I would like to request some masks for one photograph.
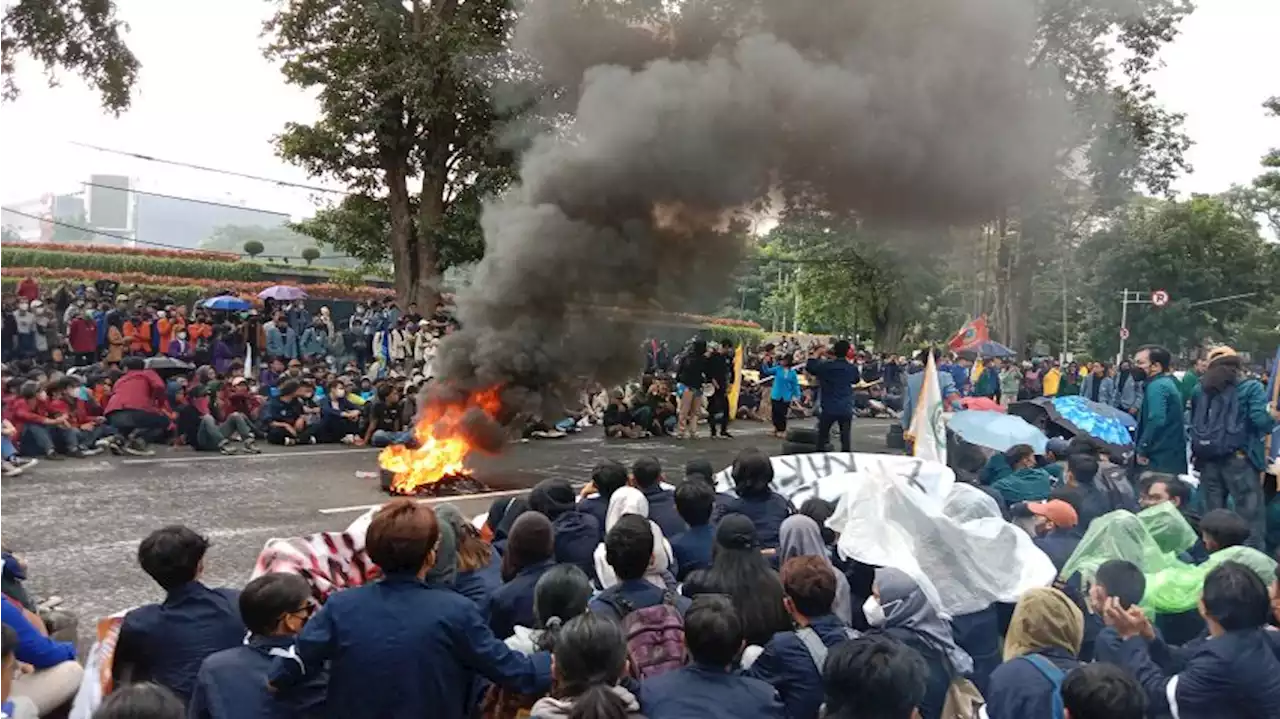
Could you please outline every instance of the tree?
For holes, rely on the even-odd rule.
[[[435,304],[440,273],[459,258],[477,256],[480,243],[477,222],[481,198],[503,190],[512,179],[513,152],[497,145],[498,128],[510,115],[497,111],[491,97],[495,85],[521,79],[520,59],[504,50],[515,10],[504,0],[376,2],[344,2],[340,0],[300,0],[284,5],[268,23],[268,57],[282,62],[286,81],[319,92],[321,118],[312,124],[290,123],[277,139],[278,154],[315,175],[345,183],[357,193],[299,226],[306,234],[367,261],[391,257],[397,291],[403,300],[428,307]]]
[[[302,250],[301,256],[306,262],[309,267],[311,264],[322,255],[319,249],[315,247],[307,247]]]
[[[21,235],[17,229],[6,224],[0,231],[0,239],[6,243],[15,243],[21,241]]]
[[[52,241],[59,243],[89,243],[93,241],[95,234],[88,224],[87,215],[83,212],[79,212],[72,218],[65,220],[61,220],[57,223],[52,225]]]
[[[1280,239],[1280,146],[1272,148],[1262,159],[1262,165],[1267,169],[1253,181],[1253,207],[1254,211],[1265,216],[1274,234]],[[1280,118],[1280,96],[1273,96],[1264,103],[1264,107],[1272,117]]]
[[[265,248],[262,242],[255,240],[250,240],[244,243],[243,248],[244,252],[253,258],[262,253]]]
[[[140,64],[120,35],[128,27],[116,17],[115,4],[110,0],[17,0],[5,8],[0,26],[3,34],[0,66],[3,76],[3,96],[7,101],[16,98],[20,91],[14,78],[19,55],[26,55],[42,64],[51,84],[56,82],[55,70],[63,69],[77,74],[101,96],[103,108],[116,115],[129,107]]]

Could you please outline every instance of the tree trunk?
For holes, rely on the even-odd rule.
[[[413,221],[411,204],[407,186],[407,175],[405,164],[397,158],[388,156],[389,152],[384,152],[384,169],[386,173],[390,219],[390,240],[397,300],[402,304],[413,301],[415,290]]]

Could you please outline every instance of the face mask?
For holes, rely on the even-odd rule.
[[[185,332],[179,332],[177,336],[178,336],[178,338],[182,340],[186,340],[187,338],[187,333]]]
[[[1139,367],[1134,367],[1130,370],[1132,377],[1136,380],[1142,380],[1146,379],[1147,375],[1146,371]]]
[[[878,600],[875,596],[871,596],[863,603],[863,611],[868,624],[873,627],[880,627],[884,625],[886,621],[886,617],[883,608]]]
[[[159,311],[156,313],[158,318],[163,319],[167,316],[165,311]]]
[[[333,396],[338,399],[345,397],[346,393],[345,389],[338,388],[333,391]]]
[[[29,305],[26,303],[20,303],[18,306],[18,310],[22,311],[26,311],[29,309]]]

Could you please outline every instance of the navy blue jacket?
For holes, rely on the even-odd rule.
[[[589,515],[593,517],[597,520],[601,534],[604,535],[609,499],[599,495],[593,497],[589,497],[580,501],[577,506],[578,511]]]
[[[751,519],[755,527],[757,543],[763,548],[778,549],[781,524],[795,511],[790,501],[781,495],[772,491],[765,495],[731,499],[722,505],[716,505],[714,523],[727,514],[740,513]]]
[[[520,570],[509,582],[504,584],[491,595],[489,607],[489,626],[497,637],[504,639],[513,635],[515,626],[534,627],[535,623],[533,608],[535,586],[541,575],[556,564],[553,558]]]
[[[642,682],[639,696],[641,713],[648,719],[688,719],[695,717],[702,719],[786,719],[786,712],[777,691],[770,685],[762,681],[733,674],[723,668],[700,664],[692,664]]]
[[[677,579],[683,581],[686,576],[693,571],[708,568],[711,563],[711,557],[714,544],[715,528],[711,523],[690,528],[670,541],[678,571]]]
[[[991,675],[988,686],[988,693],[984,694],[988,719],[1027,719],[1031,717],[1052,717],[1054,700],[1051,683],[1030,660],[1019,657],[1003,663]],[[1036,652],[1047,659],[1065,674],[1082,664],[1079,660],[1060,648],[1053,647]]]
[[[577,511],[569,511],[561,514],[553,521],[554,541],[554,556],[557,563],[576,565],[586,573],[588,577],[595,579],[594,551],[602,540],[602,531],[593,516]]]
[[[954,617],[951,621],[953,639],[958,646],[970,655],[973,660],[974,667],[970,679],[985,697],[990,676],[1002,661],[1003,632],[1001,630],[997,606],[993,604],[980,611]]]
[[[501,557],[496,549],[491,548],[489,564],[479,569],[471,571],[460,571],[456,573],[453,589],[458,593],[472,600],[480,609],[483,616],[487,619],[490,613],[490,604],[492,596],[502,585],[501,572]]]
[[[683,533],[688,529],[688,525],[679,514],[674,503],[674,491],[663,489],[659,483],[641,490],[649,504],[649,519],[656,523],[665,537],[669,539]]]
[[[842,417],[853,415],[853,385],[859,382],[860,374],[857,366],[842,358],[825,360],[815,358],[807,361],[804,370],[817,378],[819,383],[821,411],[823,415]]]
[[[1081,540],[1081,536],[1070,530],[1056,529],[1048,534],[1034,539],[1034,543],[1050,558],[1057,570],[1061,571]]]
[[[789,719],[817,719],[823,700],[821,677],[812,657],[794,631],[775,633],[752,666],[744,672],[745,676],[767,682],[777,691],[786,707]],[[810,618],[810,626],[829,649],[849,638],[845,626],[834,614]]]
[[[1153,661],[1146,641],[1138,636],[1121,642],[1117,651],[1120,662],[1134,674],[1148,694],[1150,713],[1175,712],[1182,719],[1227,719],[1261,717],[1280,717],[1280,665],[1265,629],[1230,632],[1201,642],[1187,654],[1182,670],[1171,676]],[[1169,693],[1177,707],[1170,707]],[[1170,682],[1177,682],[1170,692]]]
[[[162,603],[143,606],[128,613],[122,623],[114,660],[119,665],[127,664],[134,668],[134,679],[139,681],[148,679],[169,688],[185,702],[189,700],[201,663],[211,654],[241,645],[247,633],[239,612],[239,591],[225,588],[211,589],[194,580],[171,591]]]
[[[187,719],[290,719],[322,716],[327,676],[322,673],[288,691],[270,692],[267,683],[273,656],[290,657],[294,637],[266,637],[253,635],[246,645],[220,651],[206,658],[200,668],[188,708]]]
[[[467,688],[474,672],[521,694],[540,694],[550,687],[550,655],[542,652],[528,657],[506,647],[485,625],[474,603],[449,588],[429,586],[414,575],[392,574],[380,581],[335,593],[303,629],[296,642],[296,658],[274,658],[269,681],[282,692],[322,672],[328,661],[329,675],[325,715],[334,719],[418,719],[429,716],[444,719],[464,719],[472,708]]]
[[[618,598],[625,599],[631,606],[632,610],[656,606],[664,601],[666,591],[657,587],[644,579],[623,580],[612,587],[603,591],[590,601],[588,608],[592,613],[609,618],[615,621],[621,621],[623,614],[618,606]],[[674,605],[683,616],[692,602],[689,598],[677,595],[674,598]]]

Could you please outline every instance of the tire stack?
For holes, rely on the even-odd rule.
[[[793,428],[788,430],[782,446],[782,455],[789,455],[815,453],[819,452],[818,445],[818,434],[816,428]]]

